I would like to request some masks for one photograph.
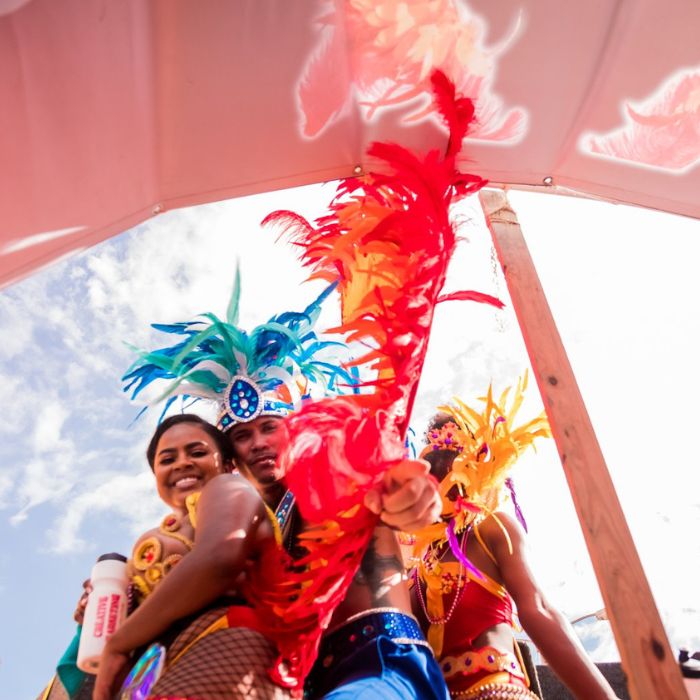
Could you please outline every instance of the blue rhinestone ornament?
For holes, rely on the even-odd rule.
[[[219,423],[225,429],[237,422],[248,422],[253,420],[263,411],[263,403],[262,394],[259,388],[247,378],[237,374],[232,379],[224,393],[224,415]]]

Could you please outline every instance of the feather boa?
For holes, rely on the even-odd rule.
[[[354,577],[378,519],[361,504],[366,491],[379,482],[387,469],[405,456],[404,438],[427,347],[434,312],[457,239],[449,214],[450,205],[459,198],[475,192],[486,183],[482,178],[458,171],[455,160],[474,113],[471,100],[456,95],[454,85],[440,72],[432,78],[436,104],[449,130],[450,140],[444,155],[432,150],[422,158],[397,144],[375,143],[367,151],[382,167],[362,177],[351,177],[340,182],[328,213],[313,225],[291,211],[272,212],[262,223],[282,228],[282,235],[299,247],[303,264],[310,269],[310,277],[338,283],[342,307],[342,325],[330,331],[343,334],[347,341],[361,344],[365,351],[353,362],[371,370],[375,379],[364,384],[367,393],[310,403],[287,419],[290,441],[283,459],[288,482],[304,518],[315,525],[303,536],[308,553],[275,592],[261,594],[263,581],[252,580],[251,591],[262,609],[272,609],[285,622],[276,629],[293,630],[295,634],[275,634],[281,654],[276,679],[300,684],[313,663],[321,634]],[[496,299],[474,292],[461,292],[448,296],[500,304]],[[274,565],[275,554],[270,551],[268,565]]]

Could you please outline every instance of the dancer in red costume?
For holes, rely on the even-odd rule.
[[[414,602],[442,668],[452,698],[471,700],[539,697],[529,690],[529,679],[513,636],[515,602],[522,626],[575,697],[581,700],[610,700],[617,697],[596,667],[591,663],[564,617],[546,599],[527,563],[524,523],[508,474],[520,454],[539,437],[550,436],[544,413],[521,427],[513,425],[526,382],[518,386],[510,406],[506,404],[507,391],[495,402],[489,389],[481,412],[459,401],[444,407],[427,430],[427,446],[422,455],[431,463],[431,471],[440,481],[444,500],[443,521],[417,533],[415,545]],[[509,493],[513,499],[518,520],[500,509]]]

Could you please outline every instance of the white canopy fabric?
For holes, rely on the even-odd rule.
[[[594,3],[564,3],[559,0],[334,0],[0,0],[0,285],[11,283],[46,263],[122,231],[166,209],[351,175],[371,140],[393,140],[419,149],[444,145],[444,132],[427,108],[430,72],[440,67],[477,105],[478,124],[464,150],[472,161],[465,166],[499,184],[571,189],[589,195],[700,217],[700,4],[695,0],[604,0]]]

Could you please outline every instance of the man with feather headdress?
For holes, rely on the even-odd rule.
[[[420,500],[427,494],[424,467],[404,460],[406,430],[427,346],[435,304],[446,299],[467,299],[501,305],[496,299],[471,291],[439,296],[457,237],[448,211],[453,200],[476,191],[485,183],[480,177],[459,172],[455,160],[475,111],[471,100],[457,96],[453,85],[441,72],[432,76],[437,106],[450,131],[446,153],[435,150],[422,158],[395,144],[374,144],[367,154],[383,163],[382,170],[341,181],[328,215],[310,224],[292,212],[277,212],[265,219],[290,231],[314,277],[337,285],[341,300],[341,324],[335,331],[364,350],[350,365],[368,367],[375,378],[362,382],[363,391],[307,402],[309,377],[322,377],[338,386],[338,368],[315,362],[298,331],[288,353],[280,353],[264,343],[255,346],[268,358],[262,364],[236,346],[239,332],[227,330],[215,353],[211,342],[223,332],[219,319],[196,331],[185,323],[167,329],[187,336],[177,348],[164,351],[145,369],[137,366],[130,378],[156,377],[165,365],[178,393],[201,396],[201,391],[187,392],[187,384],[207,383],[222,403],[219,426],[229,432],[239,468],[257,479],[283,530],[291,528],[292,500],[307,523],[293,542],[305,551],[287,571],[288,581],[279,589],[270,591],[262,572],[286,565],[275,551],[250,579],[249,593],[259,610],[271,611],[270,626],[280,629],[276,640],[281,653],[274,675],[296,688],[319,656],[310,678],[309,696],[339,700],[352,697],[424,700],[448,697],[439,669],[410,609],[397,535],[379,521],[409,530],[434,519],[434,499]],[[231,366],[222,373],[211,366],[220,349]],[[270,332],[279,336],[281,318],[255,335],[257,343]],[[278,487],[283,474],[287,491]]]
[[[144,353],[125,376],[127,387],[135,396],[154,381],[170,382],[159,400],[215,399],[219,407],[218,427],[229,437],[238,469],[256,485],[278,526],[281,540],[297,561],[293,566],[284,552],[274,549],[250,573],[244,596],[260,610],[267,637],[275,641],[281,655],[271,674],[278,683],[297,690],[313,663],[322,632],[331,625],[321,644],[320,659],[312,678],[312,697],[329,694],[334,698],[370,687],[375,697],[447,700],[445,685],[430,648],[410,611],[410,599],[396,535],[390,526],[411,530],[432,522],[438,515],[439,499],[433,482],[427,477],[427,463],[397,458],[385,476],[386,489],[378,486],[364,494],[363,521],[353,525],[371,525],[372,536],[355,575],[346,564],[320,556],[308,539],[320,531],[327,540],[326,522],[313,520],[320,530],[303,524],[292,492],[286,487],[285,476],[290,440],[287,425],[297,410],[313,406],[320,395],[334,397],[323,409],[325,418],[332,417],[336,399],[357,396],[357,373],[346,367],[350,359],[346,345],[319,337],[314,330],[323,300],[331,293],[332,285],[301,313],[285,312],[247,333],[237,326],[238,281],[225,320],[209,314],[190,322],[157,326],[160,330],[184,338],[175,345]],[[341,534],[333,544],[339,556],[360,542]],[[289,571],[280,588],[271,584],[277,573]],[[356,677],[351,687],[343,681],[350,675]],[[329,576],[318,571],[322,561]],[[338,455],[334,455],[334,469],[338,469]],[[321,592],[313,586],[328,586]]]

